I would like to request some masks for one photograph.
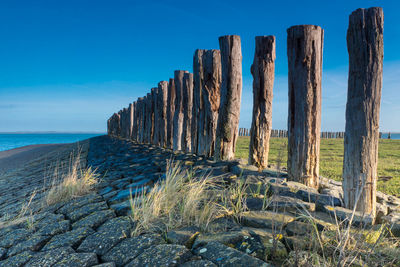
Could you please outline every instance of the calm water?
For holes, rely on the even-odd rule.
[[[98,136],[103,134],[96,133],[90,134],[92,133],[46,133],[42,134],[37,133],[21,134],[16,134],[0,133],[0,151],[12,149],[24,146],[38,144],[46,144],[67,143],[71,143],[87,139],[93,137]]]
[[[400,139],[400,133],[391,133],[391,139]],[[388,138],[388,134],[387,133],[383,133],[382,135],[382,139],[386,139]]]

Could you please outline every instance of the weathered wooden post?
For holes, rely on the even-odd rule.
[[[175,100],[176,96],[175,83],[174,79],[170,78],[168,85],[168,89],[167,110],[167,142],[166,147],[172,149],[173,147],[173,121],[175,110]]]
[[[129,104],[128,113],[128,123],[129,121],[128,128],[129,126],[128,137],[126,138],[130,139],[132,138],[133,124],[134,108],[133,103],[131,103]]]
[[[251,72],[253,76],[253,112],[252,123],[250,133],[249,160],[248,159],[249,164],[254,165],[260,169],[266,168],[268,164],[269,142],[271,134],[272,124],[272,105],[273,93],[275,57],[275,36],[258,36],[255,38],[256,46],[253,64],[251,68]]]
[[[132,133],[131,139],[135,141],[139,140],[138,139],[137,134],[138,125],[137,124],[138,112],[138,108],[137,101],[133,102],[133,111],[134,109],[133,116]]]
[[[202,91],[204,110],[204,118],[203,122],[204,135],[202,136],[201,149],[202,153],[208,157],[214,157],[215,153],[216,137],[221,96],[222,69],[221,64],[221,54],[219,50],[213,50],[206,50],[203,59],[203,68],[204,77]],[[235,132],[238,134],[238,124]],[[240,106],[240,99],[239,104]]]
[[[192,118],[191,127],[192,131],[191,134],[192,152],[200,155],[198,148],[201,136],[203,135],[204,107],[202,96],[202,87],[204,78],[203,71],[203,55],[205,50],[197,49],[194,54],[193,61],[193,78],[194,82],[193,91],[193,99]]]
[[[356,206],[356,210],[362,212],[366,215],[371,215],[374,219],[376,212],[376,196],[377,174],[379,131],[379,119],[382,83],[383,47],[383,31],[384,17],[382,8],[375,7],[367,9],[358,9],[349,16],[349,25],[347,33],[347,43],[349,58],[348,95],[346,109],[346,126],[344,146],[343,186],[345,207],[352,209]]]
[[[216,137],[215,160],[232,160],[235,156],[235,151],[238,134],[238,127],[240,112],[242,85],[242,60],[240,36],[232,35],[219,37],[219,42],[221,53],[222,76],[221,95]]]
[[[146,109],[145,114],[145,142],[146,144],[150,144],[151,140],[152,120],[152,100],[151,93],[147,93],[145,100],[145,105]]]
[[[176,95],[175,98],[175,111],[173,121],[173,150],[175,151],[182,150],[183,125],[183,117],[184,119],[183,110],[183,77],[185,73],[189,73],[187,71],[177,70],[174,72],[175,88]]]
[[[192,118],[193,98],[193,74],[191,73],[184,73],[183,82],[183,115],[184,115],[183,119],[183,123],[182,146],[182,150],[186,152],[192,152],[191,135],[191,130],[192,132],[191,125]]]
[[[323,37],[324,31],[319,26],[309,25],[300,25],[289,28],[287,31],[288,36],[287,41],[289,92],[288,133],[288,179],[301,182],[311,187],[318,188],[319,182],[319,163],[321,116],[321,89],[322,67]]]
[[[141,129],[140,127],[141,135],[141,143],[145,143],[146,127],[146,108],[147,96],[143,96],[145,97],[142,97],[141,109],[141,119],[140,117],[141,123]]]
[[[166,147],[167,141],[167,127],[168,121],[167,116],[167,112],[168,90],[168,82],[166,81],[160,81],[158,84],[158,99],[157,101],[159,109],[158,119],[159,121],[159,145],[162,147]]]
[[[208,157],[214,156],[217,125],[220,102],[221,72],[221,58],[219,50],[196,50],[194,58],[194,63],[193,67],[194,71],[194,105],[199,107],[194,110],[199,110],[196,124],[198,125],[193,129],[197,129],[197,148],[196,153],[200,155],[205,155]]]
[[[152,141],[151,143],[157,146],[159,146],[159,141],[160,121],[159,113],[158,100],[158,87],[151,89],[152,101]]]

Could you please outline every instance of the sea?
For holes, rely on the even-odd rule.
[[[52,144],[67,143],[71,143],[83,140],[97,136],[103,135],[106,133],[0,133],[0,151],[3,151],[25,146],[31,145],[42,144]]]

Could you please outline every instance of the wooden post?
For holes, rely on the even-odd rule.
[[[151,143],[157,146],[159,146],[159,141],[160,121],[160,117],[158,103],[158,87],[156,87],[151,89],[152,103],[152,139]]]
[[[301,182],[313,188],[318,188],[319,182],[319,164],[321,116],[321,89],[322,67],[323,36],[324,32],[319,26],[310,25],[298,25],[288,29],[287,47],[289,74],[288,72],[289,86],[288,138],[288,176],[289,180]]]
[[[174,151],[178,151],[182,150],[183,125],[183,117],[184,119],[183,110],[183,77],[185,73],[189,73],[186,71],[178,70],[174,72],[175,88],[176,92],[175,105],[175,111],[173,121],[173,149]]]
[[[236,143],[238,135],[238,127],[240,114],[240,110],[242,87],[242,60],[240,36],[233,35],[219,37],[219,42],[221,53],[222,79],[220,104],[217,128],[216,140],[215,157],[216,160],[232,160],[235,156]]]
[[[379,131],[379,119],[382,83],[383,47],[383,30],[384,16],[381,8],[374,7],[367,9],[358,9],[349,16],[349,27],[347,33],[347,44],[349,56],[349,66],[348,93],[346,109],[346,126],[344,146],[343,186],[345,207],[352,209],[356,206],[356,210],[375,217],[376,211],[376,196],[377,174]]]
[[[126,138],[130,139],[132,138],[133,122],[134,108],[133,103],[131,103],[129,104],[128,113],[128,126],[129,128],[128,133],[128,137]]]
[[[158,115],[160,122],[159,126],[160,128],[159,132],[160,146],[165,148],[166,146],[167,148],[167,127],[168,123],[167,114],[168,103],[167,105],[168,99],[168,82],[166,81],[162,81],[158,83],[158,97],[159,115]]]
[[[252,123],[250,133],[249,158],[248,163],[262,169],[266,168],[268,164],[269,142],[271,134],[272,124],[272,107],[275,58],[275,36],[257,36],[255,39],[256,44],[253,64],[251,67],[251,71],[253,78],[253,108]]]
[[[182,146],[182,150],[186,152],[192,152],[191,135],[192,110],[193,108],[193,73],[184,73],[183,80],[183,121]]]
[[[138,111],[138,101],[135,101],[133,104],[134,114],[133,112],[133,117],[132,134],[131,139],[135,141],[138,141],[137,131],[138,129]]]
[[[172,149],[173,147],[173,121],[175,110],[175,101],[176,95],[175,84],[174,79],[170,78],[168,85],[168,89],[167,110],[167,142],[166,147]]]
[[[192,121],[191,125],[192,131],[191,135],[192,143],[192,152],[199,155],[203,155],[199,149],[201,142],[201,138],[204,134],[204,106],[202,96],[202,89],[204,81],[203,64],[203,57],[205,50],[197,49],[194,54],[193,61],[193,78],[194,82],[193,93],[193,98]]]

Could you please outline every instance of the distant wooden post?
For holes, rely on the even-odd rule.
[[[238,128],[240,112],[242,85],[242,60],[240,36],[233,35],[219,37],[219,42],[221,53],[222,77],[221,94],[217,130],[216,138],[215,159],[218,160],[232,160],[235,156],[236,143],[238,135]]]
[[[183,116],[184,118],[183,111],[183,77],[185,73],[189,73],[186,71],[178,70],[174,72],[175,88],[176,92],[175,105],[175,111],[173,121],[173,150],[175,151],[182,150],[183,125]]]
[[[182,150],[186,152],[192,152],[191,135],[192,110],[193,106],[193,73],[184,73],[183,82],[183,121],[182,146]]]
[[[158,98],[159,114],[158,116],[160,121],[159,126],[159,132],[160,146],[162,147],[166,147],[167,145],[167,128],[168,122],[167,115],[168,87],[168,82],[166,81],[162,81],[158,83]]]
[[[375,217],[376,211],[376,196],[377,174],[379,131],[379,119],[382,83],[383,47],[383,32],[384,16],[381,8],[374,7],[367,9],[358,9],[349,16],[349,27],[347,33],[347,43],[349,59],[348,96],[346,110],[346,126],[344,146],[343,186],[345,207],[352,209],[356,206],[356,210]]]
[[[319,26],[309,25],[301,25],[292,27],[287,30],[288,37],[287,41],[289,92],[288,133],[288,179],[301,182],[311,187],[318,188],[319,182],[319,164],[321,116],[321,89],[322,67],[323,36],[324,32]]]
[[[133,103],[131,103],[129,104],[128,113],[128,123],[129,121],[128,128],[129,126],[128,137],[126,138],[131,139],[132,137],[133,126],[133,122],[134,108]]]
[[[254,165],[260,169],[266,168],[268,164],[269,142],[271,134],[272,124],[272,107],[275,58],[275,36],[257,36],[255,40],[256,44],[254,59],[253,64],[251,67],[251,72],[253,76],[253,112],[251,129],[250,134],[249,159],[249,164]]]
[[[158,104],[158,87],[151,89],[152,101],[152,141],[151,143],[157,146],[159,146],[160,140],[159,141],[160,121],[160,112]]]
[[[173,149],[173,121],[175,110],[175,100],[176,96],[175,83],[174,79],[170,78],[168,85],[168,89],[167,110],[167,145],[166,143],[167,148]]]
[[[133,110],[134,110],[133,114],[133,118],[132,133],[131,139],[135,141],[138,141],[137,133],[138,125],[137,126],[138,120],[137,122],[138,114],[138,104],[137,106],[138,101],[135,101],[133,104]]]
[[[145,143],[150,145],[151,141],[152,121],[152,98],[151,93],[148,93],[146,96],[145,100],[145,105],[146,109],[145,114]]]

